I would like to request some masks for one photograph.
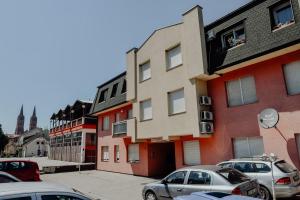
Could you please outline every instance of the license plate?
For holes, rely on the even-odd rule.
[[[252,190],[248,190],[247,193],[248,196],[254,196],[257,192],[257,190],[255,189],[250,189]]]

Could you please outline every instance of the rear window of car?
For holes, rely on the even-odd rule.
[[[217,192],[210,192],[205,194],[211,196],[218,198],[223,198],[231,195],[232,194]]]
[[[233,184],[237,184],[247,181],[251,180],[250,179],[250,178],[238,171],[230,168],[223,168],[225,169],[221,169],[215,172],[220,175],[228,181],[229,183]]]
[[[290,173],[294,171],[295,169],[295,168],[285,161],[283,160],[279,161],[274,164],[283,172],[286,173]]]

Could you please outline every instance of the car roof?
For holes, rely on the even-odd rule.
[[[2,171],[0,171],[0,175],[3,175],[8,177],[16,181],[21,181],[21,180],[10,174]]]
[[[251,162],[269,162],[267,163],[271,162],[267,159],[259,158],[260,157],[255,157],[251,158],[252,157],[248,158],[241,158],[233,159],[226,161],[220,163],[233,162],[244,162],[242,161],[246,162],[244,161]],[[276,159],[275,162],[282,161],[282,159]]]
[[[213,165],[195,165],[197,166],[193,166],[185,167],[179,170],[193,170],[197,169],[206,170],[213,171],[217,171],[224,168],[224,167]]]
[[[62,185],[55,184],[42,182],[17,182],[13,183],[5,183],[1,184],[0,191],[0,196],[16,194],[29,193],[48,192],[75,192],[70,188],[66,187]]]
[[[21,160],[23,159],[17,160],[19,159],[13,160],[14,159],[10,160],[0,160],[0,164],[2,162],[24,162],[33,163],[37,163],[35,161],[27,160]]]

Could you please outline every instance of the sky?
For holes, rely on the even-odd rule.
[[[44,128],[49,127],[49,117],[55,112],[69,104],[74,103],[76,99],[93,100],[97,86],[125,70],[126,52],[133,47],[139,47],[155,29],[182,21],[182,14],[197,4],[203,7],[205,25],[210,23],[251,0],[135,0],[112,0],[108,1],[102,0],[0,0],[0,122],[5,133],[13,133],[16,125],[16,120],[22,104],[24,105],[25,129],[28,129],[30,117],[34,106],[37,106],[38,126]]]

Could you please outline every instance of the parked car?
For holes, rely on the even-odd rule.
[[[52,184],[44,182],[18,182],[16,183],[5,183],[1,184],[0,191],[0,199],[3,200],[17,200],[15,199],[22,200],[60,200],[64,199],[81,200],[90,200],[92,199],[75,190],[61,185]]]
[[[229,193],[215,192],[195,192],[197,193],[192,193],[191,195],[175,197],[174,200],[258,200],[260,199],[245,196],[228,194]]]
[[[256,180],[252,179],[238,171],[234,169],[230,168],[223,168],[219,166],[194,166],[192,167],[184,168],[176,171],[172,173],[161,181],[153,183],[148,184],[144,186],[142,195],[145,200],[158,200],[171,199],[175,197],[184,195],[188,195],[194,192],[207,191],[215,191],[229,193],[239,195],[244,195],[256,197],[259,196],[259,186]]]
[[[36,162],[29,161],[23,160],[8,160],[6,161],[0,161],[0,171],[3,171],[8,173],[14,176],[23,181],[40,181],[40,173],[38,165]]]
[[[231,167],[236,169],[244,173],[249,177],[257,179],[258,183],[260,184],[260,188],[261,198],[267,200],[272,199],[272,181],[271,162],[266,158],[260,157],[255,158],[248,158],[236,159],[224,162],[217,164],[220,166],[227,167]],[[275,193],[278,198],[292,197],[300,193],[300,185],[299,171],[293,167],[288,163],[284,160],[277,159],[273,164],[273,172],[275,180]]]
[[[21,180],[5,172],[0,172],[0,183],[5,183],[16,182],[20,182]]]

